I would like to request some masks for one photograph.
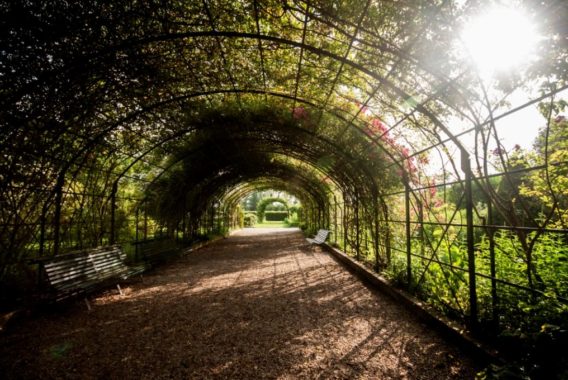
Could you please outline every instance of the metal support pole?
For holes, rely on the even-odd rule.
[[[46,202],[42,208],[42,213],[40,219],[40,228],[39,249],[39,255],[41,258],[44,254],[45,250],[45,242],[46,226],[47,218],[46,218],[48,207],[48,203],[46,200]]]
[[[358,195],[355,200],[355,216],[356,236],[356,256],[357,260],[360,260],[360,234],[359,213],[359,200]]]
[[[494,235],[495,231],[491,226],[488,230],[489,240],[490,266],[491,285],[492,305],[492,321],[496,332],[499,328],[499,319],[498,314],[499,306],[497,290],[496,269],[495,244]],[[487,204],[487,221],[488,225],[493,226],[493,213],[491,199],[488,199]]]
[[[139,239],[139,208],[136,208],[135,219],[135,239],[136,243],[138,243]],[[140,244],[135,244],[135,256],[137,262],[139,255],[139,245]]]
[[[348,238],[347,217],[347,200],[345,192],[343,195],[343,211],[342,215],[343,221],[342,220],[343,228],[343,238],[344,236],[343,245],[343,252],[347,254],[347,244]]]
[[[63,172],[59,176],[56,183],[55,192],[55,200],[54,225],[54,238],[53,255],[55,256],[59,253],[60,243],[61,214],[62,208],[63,187],[64,183],[65,176]]]
[[[378,198],[377,200],[378,194],[373,194],[374,218],[373,243],[373,249],[375,253],[375,269],[378,273],[380,269],[379,250],[379,236],[380,232],[379,225],[379,209]]]
[[[337,198],[334,193],[333,197],[334,199],[334,219],[333,217],[334,223],[334,232],[333,236],[334,242],[338,243],[337,242],[338,225],[337,214]]]
[[[406,241],[407,268],[407,284],[409,291],[412,286],[412,279],[411,256],[412,252],[411,241],[411,231],[410,208],[410,187],[408,183],[405,186],[405,219]]]
[[[477,328],[478,318],[478,311],[476,287],[475,255],[474,238],[473,215],[473,205],[472,184],[473,180],[469,156],[468,153],[462,150],[461,155],[461,166],[465,176],[465,190],[466,212],[467,249],[468,255],[468,266],[470,309],[470,326],[473,331]]]
[[[418,210],[419,233],[420,249],[420,253],[422,257],[426,256],[425,234],[424,223],[424,208],[423,201],[424,200],[421,199],[417,200]]]
[[[110,235],[109,242],[111,245],[116,243],[116,231],[115,233],[116,226],[116,196],[117,192],[118,184],[117,182],[114,182],[111,192],[111,208]]]
[[[146,206],[144,209],[144,228],[143,232],[144,240],[147,240],[148,238],[148,217],[146,209]]]

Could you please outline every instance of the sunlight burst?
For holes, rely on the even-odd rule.
[[[472,20],[463,30],[462,39],[471,57],[475,62],[481,74],[489,74],[510,70],[530,61],[533,55],[538,36],[535,26],[527,16],[521,11],[509,8],[496,8]]]

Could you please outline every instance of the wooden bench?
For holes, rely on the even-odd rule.
[[[49,287],[48,297],[57,302],[76,296],[84,296],[85,302],[89,310],[92,309],[87,298],[87,294],[112,284],[116,285],[119,293],[123,294],[118,282],[136,274],[141,274],[145,267],[129,267],[124,264],[122,251],[119,246],[114,245],[76,252],[37,261],[44,270]]]
[[[326,240],[330,232],[329,230],[321,229],[320,228],[314,238],[306,238],[306,239],[310,244],[311,245],[319,245],[323,244]]]

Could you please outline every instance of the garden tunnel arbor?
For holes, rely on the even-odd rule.
[[[462,25],[494,4],[490,2],[424,1],[417,3],[377,1],[120,1],[81,2],[29,1],[2,5],[3,45],[1,55],[0,265],[3,283],[15,282],[29,259],[115,242],[126,244],[160,230],[173,237],[220,232],[236,227],[234,213],[239,200],[251,191],[272,188],[290,192],[302,202],[308,232],[329,227],[334,243],[452,317],[495,329],[534,328],[534,324],[560,320],[567,310],[566,215],[567,123],[563,113],[567,74],[567,3],[555,0],[517,2],[530,14],[539,15],[541,39],[534,54],[541,58],[496,80],[482,76],[464,50],[458,34]],[[542,127],[534,147],[514,146],[502,138],[514,119],[518,128],[526,128],[522,117],[538,105],[544,116],[526,129]]]
[[[258,218],[261,222],[264,220],[265,216],[266,209],[270,206],[276,204],[274,203],[281,205],[285,209],[287,213],[289,212],[289,208],[288,203],[287,201],[281,198],[277,197],[266,197],[268,198],[261,199],[257,207],[257,214]]]

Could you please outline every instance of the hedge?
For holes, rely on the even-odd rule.
[[[268,221],[284,221],[288,216],[289,215],[287,211],[266,211],[264,212],[265,220]]]

